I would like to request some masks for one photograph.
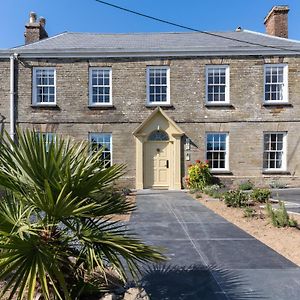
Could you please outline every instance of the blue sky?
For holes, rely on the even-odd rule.
[[[79,32],[94,32],[113,33],[130,32],[185,31],[178,28],[149,20],[123,12],[96,2],[96,0],[2,0],[0,15],[0,48],[5,48],[23,44],[24,25],[28,20],[29,11],[34,11],[40,16],[44,16],[47,20],[46,28],[50,36],[66,31]],[[267,13],[273,5],[285,4],[290,6],[289,21],[289,38],[300,40],[300,0],[217,0],[213,1],[201,0],[105,0],[109,2],[174,22],[202,30],[211,31],[231,31],[240,26],[246,29],[264,32],[263,20]]]

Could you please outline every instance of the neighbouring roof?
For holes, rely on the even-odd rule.
[[[300,41],[291,40],[272,36],[265,34],[244,30],[231,32],[217,32],[208,34],[195,32],[173,33],[149,33],[115,34],[77,33],[67,32],[27,45],[9,49],[10,52],[16,52],[22,55],[35,56],[78,56],[120,57],[139,56],[212,56],[221,55],[277,55],[300,54]]]

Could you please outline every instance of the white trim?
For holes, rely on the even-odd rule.
[[[170,67],[168,66],[147,66],[146,73],[146,95],[147,99],[146,101],[147,105],[152,106],[159,106],[170,105]],[[166,83],[167,87],[167,100],[164,102],[151,102],[150,99],[150,83],[149,85],[150,77],[150,70],[153,69],[165,69],[167,72],[166,71],[167,79]]]
[[[98,107],[112,106],[113,101],[112,100],[112,67],[90,67],[89,70],[89,106]],[[94,103],[92,98],[93,94],[92,91],[93,87],[92,80],[92,74],[93,70],[98,70],[109,71],[109,87],[110,91],[109,96],[109,102],[102,103],[100,102]]]
[[[291,50],[269,49],[257,49],[249,50],[249,48],[234,50],[224,50],[216,51],[215,48],[210,48],[206,50],[193,49],[178,51],[170,49],[171,50],[163,50],[143,51],[134,49],[131,51],[114,51],[110,49],[96,49],[98,50],[90,49],[82,49],[76,50],[72,49],[54,50],[47,50],[43,49],[39,50],[19,50],[18,54],[22,57],[27,58],[103,58],[108,58],[149,57],[200,57],[211,57],[238,56],[253,55],[255,56],[260,55],[265,56],[273,55],[290,56],[294,57],[300,54],[300,49],[291,48]],[[11,50],[4,53],[0,53],[0,57],[8,58],[12,54]]]
[[[224,134],[226,135],[226,139],[225,164],[225,168],[210,168],[211,171],[226,171],[226,172],[230,171],[229,164],[229,132],[225,132],[221,131],[220,132],[216,131],[207,131],[209,132],[205,132],[205,157],[206,161],[208,160],[207,157],[207,151],[208,153],[207,146],[207,136],[210,134]]]
[[[216,105],[229,104],[230,102],[230,66],[228,65],[206,65],[205,70],[206,73],[205,78],[206,76],[205,86],[206,94],[205,99],[205,103],[208,105]],[[215,68],[225,68],[225,101],[208,101],[208,70]]]
[[[91,142],[91,135],[102,135],[107,134],[105,135],[110,135],[110,163],[112,167],[113,163],[113,145],[112,132],[96,132],[92,131],[94,132],[88,132],[88,140],[90,144]]]
[[[285,104],[289,103],[288,84],[288,64],[284,63],[282,64],[264,64],[264,78],[263,87],[264,91],[263,96],[263,103],[266,104],[275,104],[273,105],[280,104]],[[266,88],[265,90],[266,84],[266,68],[269,67],[282,67],[283,69],[283,100],[267,100],[266,101],[265,96]]]
[[[54,67],[35,67],[33,68],[32,77],[32,105],[35,106],[55,106],[57,102],[57,95],[56,76],[56,68]],[[55,91],[54,96],[54,102],[37,102],[37,95],[36,91],[37,87],[36,82],[36,74],[38,70],[53,70],[54,72],[54,87]]]
[[[263,147],[263,158],[262,162],[264,166],[264,156],[265,151],[264,146],[264,138],[266,134],[283,134],[283,150],[282,161],[282,167],[280,168],[265,168],[262,165],[262,170],[266,172],[271,171],[287,171],[287,138],[288,132],[286,131],[264,131],[263,134],[263,141],[262,139]]]

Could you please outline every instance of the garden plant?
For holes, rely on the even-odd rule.
[[[28,131],[24,133],[18,131],[16,144],[7,136],[2,139],[0,149],[0,184],[6,191],[0,203],[0,279],[7,283],[0,293],[2,297],[7,292],[19,299],[25,298],[34,299],[39,292],[46,299],[77,299],[92,292],[99,293],[108,282],[107,269],[113,269],[124,282],[129,273],[136,277],[139,273],[139,264],[162,261],[163,257],[157,248],[146,245],[138,239],[119,222],[109,219],[112,214],[125,214],[134,210],[134,205],[128,203],[124,197],[114,189],[114,183],[124,172],[124,165],[114,165],[104,169],[100,152],[90,153],[89,145],[85,142],[77,143],[69,139],[58,137],[47,146],[44,140],[34,132]]]
[[[291,218],[290,219],[283,201],[279,201],[278,205],[280,206],[276,209],[272,208],[272,205],[269,203],[267,203],[266,208],[267,213],[271,220],[272,224],[276,227],[296,227],[297,225],[297,221]]]
[[[257,188],[256,190],[255,188],[251,194],[251,198],[256,201],[260,203],[264,203],[268,202],[269,199],[271,195],[271,191],[268,189],[261,189]]]
[[[239,184],[239,190],[252,190],[254,188],[254,184],[249,180],[245,181]]]
[[[186,179],[188,187],[191,189],[203,190],[206,186],[210,184],[212,180],[212,176],[207,162],[202,162],[198,160],[194,164],[189,166],[188,171],[188,176]]]
[[[247,194],[240,190],[232,190],[227,192],[223,194],[223,196],[225,204],[229,207],[245,207],[249,198],[248,194]]]

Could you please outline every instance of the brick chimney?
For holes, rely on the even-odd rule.
[[[288,17],[289,7],[285,5],[283,6],[274,6],[265,18],[264,23],[266,28],[266,32],[267,34],[275,36],[284,38],[288,38]]]
[[[30,14],[29,24],[28,22],[25,26],[25,34],[24,32],[25,40],[25,44],[29,44],[40,40],[48,37],[48,35],[45,29],[45,26],[46,22],[45,18],[41,17],[37,21],[37,17],[36,13],[32,12]]]

